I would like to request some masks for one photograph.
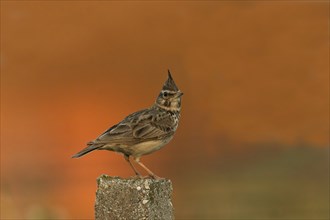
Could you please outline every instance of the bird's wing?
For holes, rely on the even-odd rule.
[[[150,120],[142,121],[135,126],[134,125],[133,131],[133,135],[135,138],[146,139],[159,139],[165,136],[169,135],[173,133],[173,120],[170,116],[169,114],[165,113],[163,114],[155,114]]]
[[[158,139],[173,133],[172,126],[173,122],[168,114],[158,115],[152,110],[143,110],[127,116],[124,120],[108,129],[95,140],[91,143],[96,144],[104,143],[103,144],[111,143],[122,144],[132,144],[137,143],[143,140],[150,139]]]

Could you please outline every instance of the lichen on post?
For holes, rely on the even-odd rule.
[[[138,219],[155,219],[170,220],[174,219],[172,201],[171,203],[172,185],[171,180],[165,179],[139,178],[135,177],[125,179],[118,177],[113,177],[105,175],[101,175],[97,180],[98,188],[96,193],[95,212],[95,220]]]

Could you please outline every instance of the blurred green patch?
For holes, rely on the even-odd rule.
[[[197,169],[192,169],[191,165],[183,164],[177,168],[180,173],[174,183],[174,202],[176,219],[311,219],[329,219],[329,148],[315,148],[308,146],[302,146],[287,148],[280,148],[264,146],[261,150],[256,150],[240,157],[233,157],[219,156],[219,161],[212,164],[195,162]]]

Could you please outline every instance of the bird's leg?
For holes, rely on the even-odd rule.
[[[136,160],[135,161],[143,168],[148,172],[149,176],[150,176],[155,179],[159,179],[161,178],[156,175],[150,170],[142,163],[140,162],[140,158],[138,157],[134,159]]]
[[[133,165],[129,159],[129,155],[124,154],[126,155],[124,155],[125,160],[129,163],[131,167],[134,171],[136,175],[140,177],[141,175],[136,169]]]

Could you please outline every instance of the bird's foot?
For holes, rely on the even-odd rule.
[[[135,176],[131,176],[136,179],[140,179],[144,177],[140,174],[136,174]]]
[[[165,179],[154,174],[151,174],[147,177],[151,177],[153,179],[158,180]]]
[[[133,177],[133,178],[138,179],[151,179],[149,178],[157,180],[163,179],[165,179],[156,175],[150,175],[144,176],[140,175],[136,175],[134,176]]]

